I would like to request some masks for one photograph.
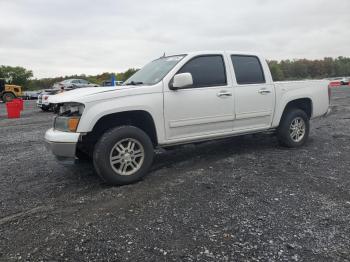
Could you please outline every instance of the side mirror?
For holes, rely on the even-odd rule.
[[[193,79],[191,73],[179,73],[181,74],[176,74],[173,78],[173,82],[170,86],[171,91],[172,90],[176,90],[182,88],[188,87],[192,85],[193,85]]]

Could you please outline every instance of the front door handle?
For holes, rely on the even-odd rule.
[[[220,97],[225,97],[232,96],[232,93],[230,92],[225,91],[221,91],[217,93],[217,96]]]
[[[263,88],[264,89],[261,89],[257,92],[260,94],[264,95],[270,93],[271,93],[271,91]]]

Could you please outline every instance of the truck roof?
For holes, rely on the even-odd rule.
[[[195,55],[210,54],[227,53],[232,53],[240,55],[245,55],[260,56],[260,54],[252,52],[247,51],[240,51],[222,50],[204,50],[202,51],[194,51],[188,52],[185,54],[190,55]]]

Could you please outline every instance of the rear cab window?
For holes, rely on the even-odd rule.
[[[266,83],[264,72],[262,66],[258,57],[249,55],[231,55],[231,59],[235,73],[237,84],[241,85],[254,84],[259,84]]]

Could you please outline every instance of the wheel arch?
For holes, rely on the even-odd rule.
[[[286,102],[283,108],[283,112],[282,110],[279,119],[278,117],[278,122],[277,126],[279,125],[284,116],[290,109],[294,108],[303,110],[307,115],[309,119],[311,119],[313,114],[313,103],[311,98],[309,97],[301,97],[303,98],[298,98],[292,99]]]
[[[151,114],[144,110],[132,110],[130,111],[125,111],[107,114],[108,115],[103,116],[97,120],[92,129],[92,130],[82,137],[79,147],[86,152],[92,153],[94,146],[103,133],[112,128],[118,126],[129,125],[137,127],[144,131],[150,138],[154,146],[157,146],[158,144],[157,132],[154,120]]]

